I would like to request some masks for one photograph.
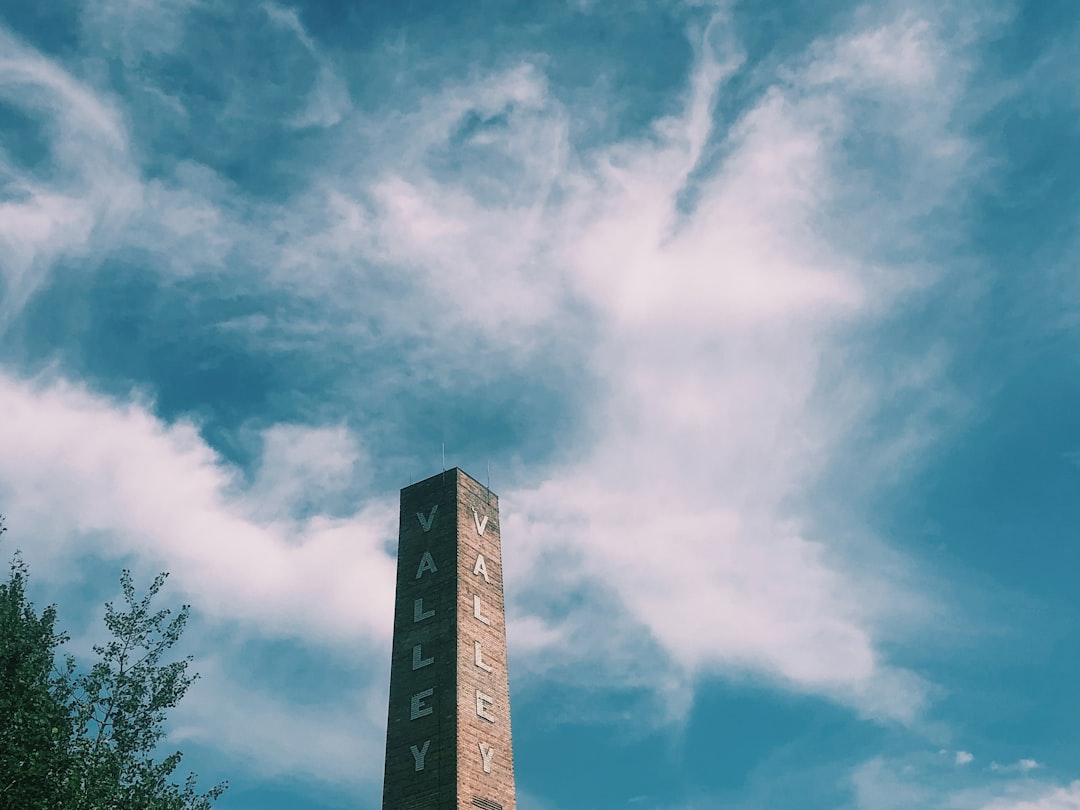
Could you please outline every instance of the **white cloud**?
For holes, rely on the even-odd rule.
[[[142,194],[130,162],[128,141],[122,114],[68,72],[0,27],[0,98],[44,123],[40,133],[49,151],[48,171],[22,165],[0,148],[0,176],[8,180],[0,206],[0,332],[47,278],[54,263],[65,257],[93,257],[137,207]]]
[[[37,567],[45,577],[70,574],[74,558],[90,552],[116,558],[133,554],[146,568],[166,567],[205,612],[253,624],[270,635],[298,635],[318,641],[367,638],[384,642],[389,638],[395,568],[383,545],[393,535],[394,505],[380,500],[367,500],[361,511],[341,518],[316,516],[297,524],[265,517],[281,515],[281,500],[308,498],[296,482],[283,483],[271,469],[258,482],[257,493],[270,501],[253,504],[237,472],[205,443],[192,423],[163,424],[152,414],[149,402],[114,402],[62,381],[27,383],[0,374],[0,447],[0,489],[8,512],[34,541],[27,557],[48,563]],[[318,492],[321,478],[349,465],[356,443],[336,429],[298,433],[294,427],[270,430],[269,461],[316,475],[305,482]],[[310,456],[328,443],[340,445],[337,458],[317,460]],[[93,549],[82,546],[87,535],[96,538]]]
[[[344,426],[328,427],[276,424],[262,432],[263,448],[249,498],[255,511],[268,510],[268,516],[283,518],[299,515],[340,513],[357,487],[370,482],[370,459],[360,446],[356,437]]]
[[[995,761],[990,764],[990,770],[1004,773],[1017,772],[1025,773],[1043,767],[1036,760],[1028,758],[1024,758],[1014,763],[1004,765]]]
[[[1078,810],[1080,806],[1080,781],[1076,781],[1065,787],[1039,786],[1038,791],[1030,791],[1038,794],[1033,797],[1020,799],[1008,797],[995,799],[984,806],[983,810]]]
[[[868,715],[912,722],[925,705],[927,684],[888,660],[879,641],[885,623],[906,624],[923,597],[904,586],[910,564],[866,541],[878,569],[857,566],[826,526],[809,494],[829,466],[850,464],[848,443],[895,389],[924,392],[938,386],[948,359],[907,357],[889,374],[846,363],[850,341],[903,304],[903,294],[939,273],[929,257],[912,282],[909,265],[888,263],[881,248],[910,242],[913,219],[938,211],[964,166],[962,137],[951,128],[952,95],[940,92],[938,78],[957,73],[961,58],[937,47],[932,23],[910,15],[826,41],[763,93],[726,131],[718,131],[713,102],[740,64],[737,47],[722,42],[723,18],[701,35],[681,114],[659,120],[646,136],[598,149],[571,143],[566,122],[571,116],[532,63],[446,86],[386,121],[354,121],[363,145],[384,144],[354,174],[343,171],[361,151],[341,126],[340,154],[297,203],[268,211],[275,224],[256,228],[231,205],[237,192],[203,167],[182,164],[172,180],[147,186],[148,211],[132,239],[182,251],[185,272],[219,271],[230,254],[241,255],[234,282],[283,285],[334,313],[368,314],[392,336],[419,335],[453,367],[473,365],[477,341],[501,362],[526,370],[539,349],[555,345],[589,373],[596,386],[565,456],[544,470],[519,470],[504,497],[507,566],[522,668],[592,687],[611,682],[660,694],[671,718],[686,711],[695,677],[765,673],[778,686],[841,700]],[[338,519],[317,515],[352,485],[366,444],[338,426],[271,426],[253,487],[208,446],[191,423],[163,424],[147,402],[116,402],[63,382],[28,383],[0,376],[0,487],[10,513],[32,527],[40,556],[59,562],[91,531],[106,539],[104,552],[170,568],[202,609],[264,632],[387,642],[394,566],[382,548],[397,510],[385,499]],[[887,131],[895,116],[918,111],[915,121],[892,136],[913,170],[889,177],[900,197],[877,201],[873,182],[845,168],[845,139],[865,126]],[[922,444],[885,435],[857,463],[870,479],[917,456]],[[462,170],[455,174],[435,159],[456,140]],[[569,592],[586,605],[566,618],[557,606]],[[912,424],[922,443],[933,439],[926,419]],[[269,7],[272,18],[289,26],[296,15]],[[100,106],[121,140],[120,117]],[[40,57],[21,54],[41,71],[53,70]],[[840,383],[822,370],[844,367]]]
[[[841,549],[816,533],[814,505],[800,500],[812,480],[844,453],[845,436],[876,408],[880,388],[859,404],[823,387],[819,372],[827,358],[845,349],[838,336],[897,302],[898,287],[873,255],[873,245],[829,240],[844,213],[846,178],[835,165],[840,142],[859,121],[844,100],[855,93],[889,91],[865,74],[834,70],[827,89],[819,81],[821,60],[805,78],[793,72],[788,87],[775,86],[727,132],[725,161],[711,173],[698,169],[702,126],[712,126],[697,106],[712,94],[695,85],[682,118],[663,121],[654,139],[616,146],[579,173],[560,255],[572,286],[599,317],[599,339],[588,358],[609,395],[589,417],[590,440],[570,463],[535,488],[509,493],[504,500],[513,510],[507,531],[525,539],[507,554],[521,576],[561,548],[582,582],[609,587],[646,633],[689,673],[765,671],[787,687],[830,695],[873,715],[912,721],[924,705],[926,687],[915,674],[891,667],[876,647],[876,621],[887,602],[914,604],[894,583],[903,579],[902,569],[876,575],[847,568]],[[942,370],[926,364],[923,378],[892,383],[932,389]],[[894,47],[925,37],[925,23],[903,17],[894,25],[918,28]],[[954,138],[953,132],[933,127],[917,133],[921,143]],[[929,211],[939,198],[912,194],[908,205]],[[919,446],[891,448],[892,462],[909,459]],[[697,197],[692,211],[681,211],[678,200],[691,188]],[[824,50],[847,60],[844,43]],[[585,656],[584,649],[563,646],[564,654]],[[725,76],[703,65],[697,75]]]
[[[117,54],[129,65],[136,66],[145,56],[174,53],[183,40],[184,28],[188,12],[206,4],[203,0],[88,0],[80,6],[82,28],[88,39]]]
[[[295,10],[283,8],[275,4],[267,3],[263,7],[271,20],[293,32],[306,51],[318,63],[317,76],[309,94],[306,107],[291,118],[290,125],[300,128],[334,126],[351,110],[351,103],[347,86],[344,80],[322,53],[305,29]]]
[[[851,36],[821,43],[820,60],[816,61],[809,75],[812,82],[839,83],[849,92],[853,84],[859,88],[886,85],[893,89],[919,93],[936,87],[940,79],[944,46],[930,21],[919,16],[919,12],[911,11],[898,17],[867,28]]]
[[[359,442],[343,428],[278,425],[265,430],[261,469],[251,487],[202,440],[194,423],[161,423],[146,400],[113,401],[57,379],[29,383],[0,375],[0,503],[13,529],[10,546],[21,547],[38,583],[50,583],[50,594],[80,578],[87,557],[123,560],[145,576],[162,568],[171,572],[170,584],[195,605],[203,625],[195,642],[202,679],[174,717],[174,739],[204,742],[266,774],[298,774],[344,783],[375,780],[385,721],[383,669],[376,674],[363,662],[382,661],[389,652],[395,566],[385,547],[394,533],[395,503],[366,497],[360,510],[338,518],[301,516],[364,478],[353,470],[361,454]],[[254,688],[237,660],[214,646],[223,633],[230,639],[293,639],[307,646],[307,656],[340,656],[343,645],[354,658],[350,668],[365,675],[358,688],[323,695],[318,703],[296,700],[286,691]],[[76,639],[77,649],[88,648],[91,641]]]
[[[960,750],[955,753],[955,765],[965,765],[970,763],[974,760],[974,756],[969,752]]]
[[[1080,781],[1064,786],[1048,782],[1040,782],[1028,776],[989,775],[983,770],[967,768],[950,768],[924,754],[913,754],[907,757],[896,759],[877,757],[862,764],[852,772],[855,810],[1075,810],[1080,807]],[[966,752],[957,752],[957,764],[961,764],[959,755]]]
[[[915,780],[906,778],[882,758],[876,758],[860,765],[853,774],[852,779],[855,792],[855,807],[859,810],[913,810],[932,807],[930,791]]]
[[[228,656],[200,655],[197,664],[200,677],[173,715],[169,740],[181,746],[188,740],[208,745],[251,767],[258,774],[275,778],[297,775],[349,786],[381,780],[386,716],[387,692],[379,682],[368,681],[361,686],[335,690],[318,701],[297,699],[284,690],[253,687]]]

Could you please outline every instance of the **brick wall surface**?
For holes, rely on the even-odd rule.
[[[515,810],[515,799],[507,669],[505,616],[498,502],[496,495],[464,474],[460,474],[458,490],[458,567],[457,610],[459,618],[457,645],[458,753],[458,808],[473,808],[473,797],[500,805],[505,810]]]

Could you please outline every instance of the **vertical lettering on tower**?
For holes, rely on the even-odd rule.
[[[510,810],[514,808],[513,770],[505,638],[505,620],[501,539],[497,499],[490,491],[464,476],[459,491],[459,585],[458,608],[461,621],[458,640],[458,698],[460,775],[458,806],[473,806],[473,799],[489,802]]]
[[[401,490],[395,611],[383,800],[383,810],[415,805],[447,806],[455,801],[455,790],[446,782],[454,767],[454,719],[456,702],[453,687],[456,660],[453,632],[456,625],[456,528],[452,519],[455,499],[454,480],[449,476],[436,476]]]

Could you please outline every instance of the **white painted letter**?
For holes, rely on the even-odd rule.
[[[412,670],[414,671],[431,664],[434,662],[434,658],[430,657],[426,659],[422,659],[421,645],[418,644],[413,646],[413,653]]]
[[[477,716],[489,722],[494,723],[495,719],[490,710],[494,703],[494,698],[476,690],[476,712]]]
[[[418,570],[415,578],[419,581],[425,571],[436,572],[437,568],[430,553],[425,551],[418,567]]]
[[[483,576],[485,582],[490,582],[488,575],[484,558],[482,554],[479,554],[475,563],[473,571],[474,576],[478,574]],[[417,577],[419,579],[419,573]]]
[[[411,698],[410,720],[415,720],[421,717],[429,715],[433,713],[433,707],[424,703],[425,699],[431,697],[435,691],[430,688],[421,692],[414,694]]]
[[[494,751],[493,747],[485,746],[483,742],[478,742],[478,746],[482,757],[483,770],[486,774],[491,772],[493,755]]]
[[[415,761],[415,771],[419,772],[424,770],[426,755],[429,749],[430,744],[430,740],[424,741],[423,748],[418,749],[416,745],[409,746]]]
[[[481,520],[476,509],[473,509],[474,515],[474,521],[477,533],[479,536],[483,536],[488,520],[488,516],[485,515]]]
[[[417,512],[417,517],[419,520],[423,530],[426,534],[431,529],[433,521],[437,511],[438,503],[432,507],[430,514],[425,518],[422,512]]]
[[[426,611],[423,610],[423,598],[414,599],[414,624],[436,615],[434,609]]]
[[[490,625],[490,620],[481,614],[481,601],[479,595],[473,595],[473,603],[474,617],[482,623],[486,625]]]
[[[492,672],[492,668],[483,661],[482,656],[481,641],[474,641],[474,661],[476,666],[486,672]],[[416,650],[420,648],[414,648],[414,663],[415,661]]]

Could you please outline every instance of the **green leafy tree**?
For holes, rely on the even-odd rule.
[[[73,729],[68,703],[72,671],[66,661],[63,672],[54,668],[57,649],[68,638],[55,630],[56,608],[49,605],[39,617],[26,597],[27,567],[17,554],[11,564],[8,582],[0,584],[0,807],[48,810],[65,807],[63,799],[72,764],[69,747]],[[6,531],[0,521],[0,534]]]
[[[174,615],[170,609],[153,610],[152,603],[168,575],[158,574],[144,596],[138,596],[129,570],[121,572],[124,607],[106,604],[105,623],[112,640],[93,647],[98,659],[81,674],[70,655],[58,666],[58,649],[68,637],[55,631],[56,609],[50,605],[39,617],[26,597],[27,568],[16,554],[8,584],[0,586],[0,725],[12,730],[0,729],[0,807],[46,810],[207,810],[227,787],[223,782],[202,795],[196,791],[194,773],[180,786],[171,779],[183,756],[179,751],[157,758],[167,712],[178,704],[197,675],[188,673],[191,657],[168,661],[168,652],[177,643],[188,620],[190,607],[186,604]]]

